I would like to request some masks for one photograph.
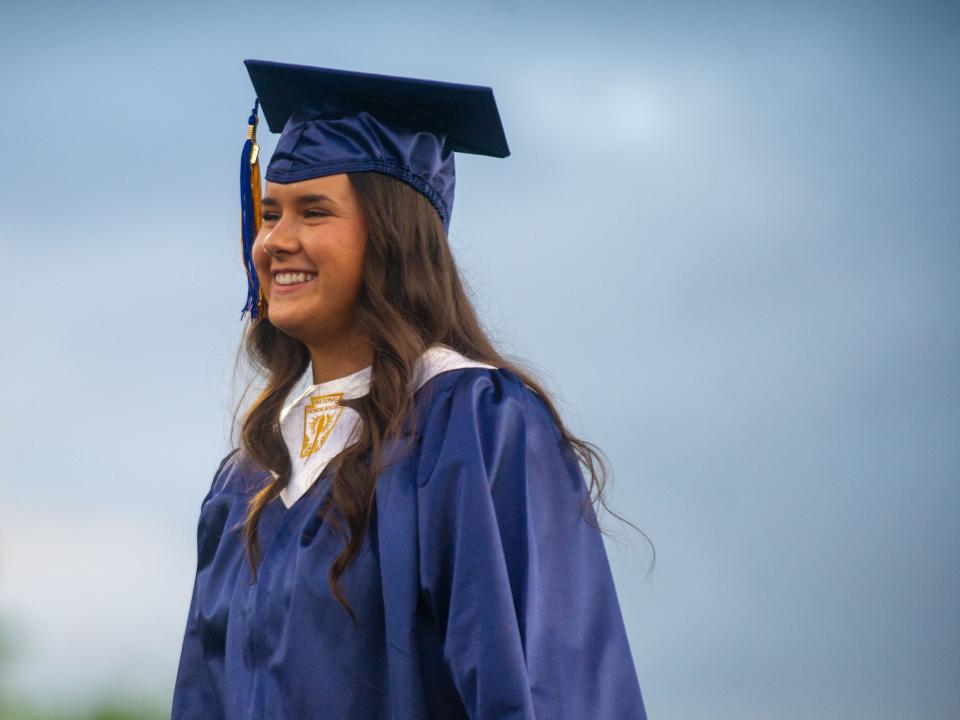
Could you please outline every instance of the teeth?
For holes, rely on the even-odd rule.
[[[274,275],[275,281],[278,285],[288,285],[298,283],[306,282],[314,279],[316,275],[309,273],[298,272],[300,273],[278,273]]]

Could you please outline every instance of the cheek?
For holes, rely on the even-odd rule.
[[[255,268],[262,282],[268,278],[269,274],[269,266],[270,264],[269,257],[263,248],[261,236],[258,236],[255,240],[252,249],[252,257]]]
[[[340,277],[339,282],[345,293],[354,299],[360,288],[363,281],[364,261],[363,248],[361,247],[343,253],[340,259]]]
[[[321,277],[343,289],[350,289],[362,280],[364,257],[364,248],[349,237],[341,234],[336,236],[327,235],[303,247],[314,267],[317,268]]]
[[[252,254],[255,264],[259,265],[263,264],[267,256],[263,249],[262,240],[262,236],[258,235],[255,239],[252,248]]]
[[[349,240],[345,241],[343,245],[344,251],[343,263],[345,271],[350,279],[352,284],[358,284],[362,281],[365,261],[366,243],[366,234],[355,227],[349,235]]]

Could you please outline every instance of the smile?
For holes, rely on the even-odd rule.
[[[277,285],[282,286],[287,286],[301,284],[312,281],[316,278],[315,274],[300,272],[286,273],[278,273],[274,274],[274,280]]]

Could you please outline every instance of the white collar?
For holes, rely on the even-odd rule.
[[[281,492],[282,501],[288,509],[309,489],[329,460],[341,451],[352,440],[355,427],[361,420],[354,410],[337,405],[339,400],[360,397],[369,392],[372,365],[345,376],[309,386],[284,407],[280,414],[281,429],[291,458],[292,474],[289,484]],[[414,392],[432,378],[445,371],[468,367],[483,367],[496,370],[495,366],[468,358],[449,346],[437,344],[426,350],[417,361],[411,387]]]
[[[280,416],[281,423],[292,409],[303,402],[311,395],[323,395],[342,392],[344,398],[356,398],[368,393],[372,368],[372,364],[345,376],[312,385],[299,394],[282,409]]]
[[[442,372],[463,367],[483,367],[495,369],[493,365],[472,360],[447,345],[437,343],[426,350],[417,362],[411,389],[415,391],[433,377]],[[280,415],[281,422],[292,409],[312,395],[320,395],[343,392],[344,399],[360,397],[369,392],[372,364],[345,376],[309,386],[284,407]]]

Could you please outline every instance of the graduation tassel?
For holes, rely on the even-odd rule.
[[[252,112],[248,120],[247,138],[243,146],[241,157],[240,182],[241,200],[241,233],[242,257],[248,280],[248,290],[246,303],[241,312],[241,320],[245,312],[249,312],[251,318],[258,318],[265,310],[265,299],[260,288],[252,257],[252,246],[261,225],[261,181],[259,163],[259,146],[256,142],[256,128],[258,121],[258,113],[259,99],[256,99]]]

